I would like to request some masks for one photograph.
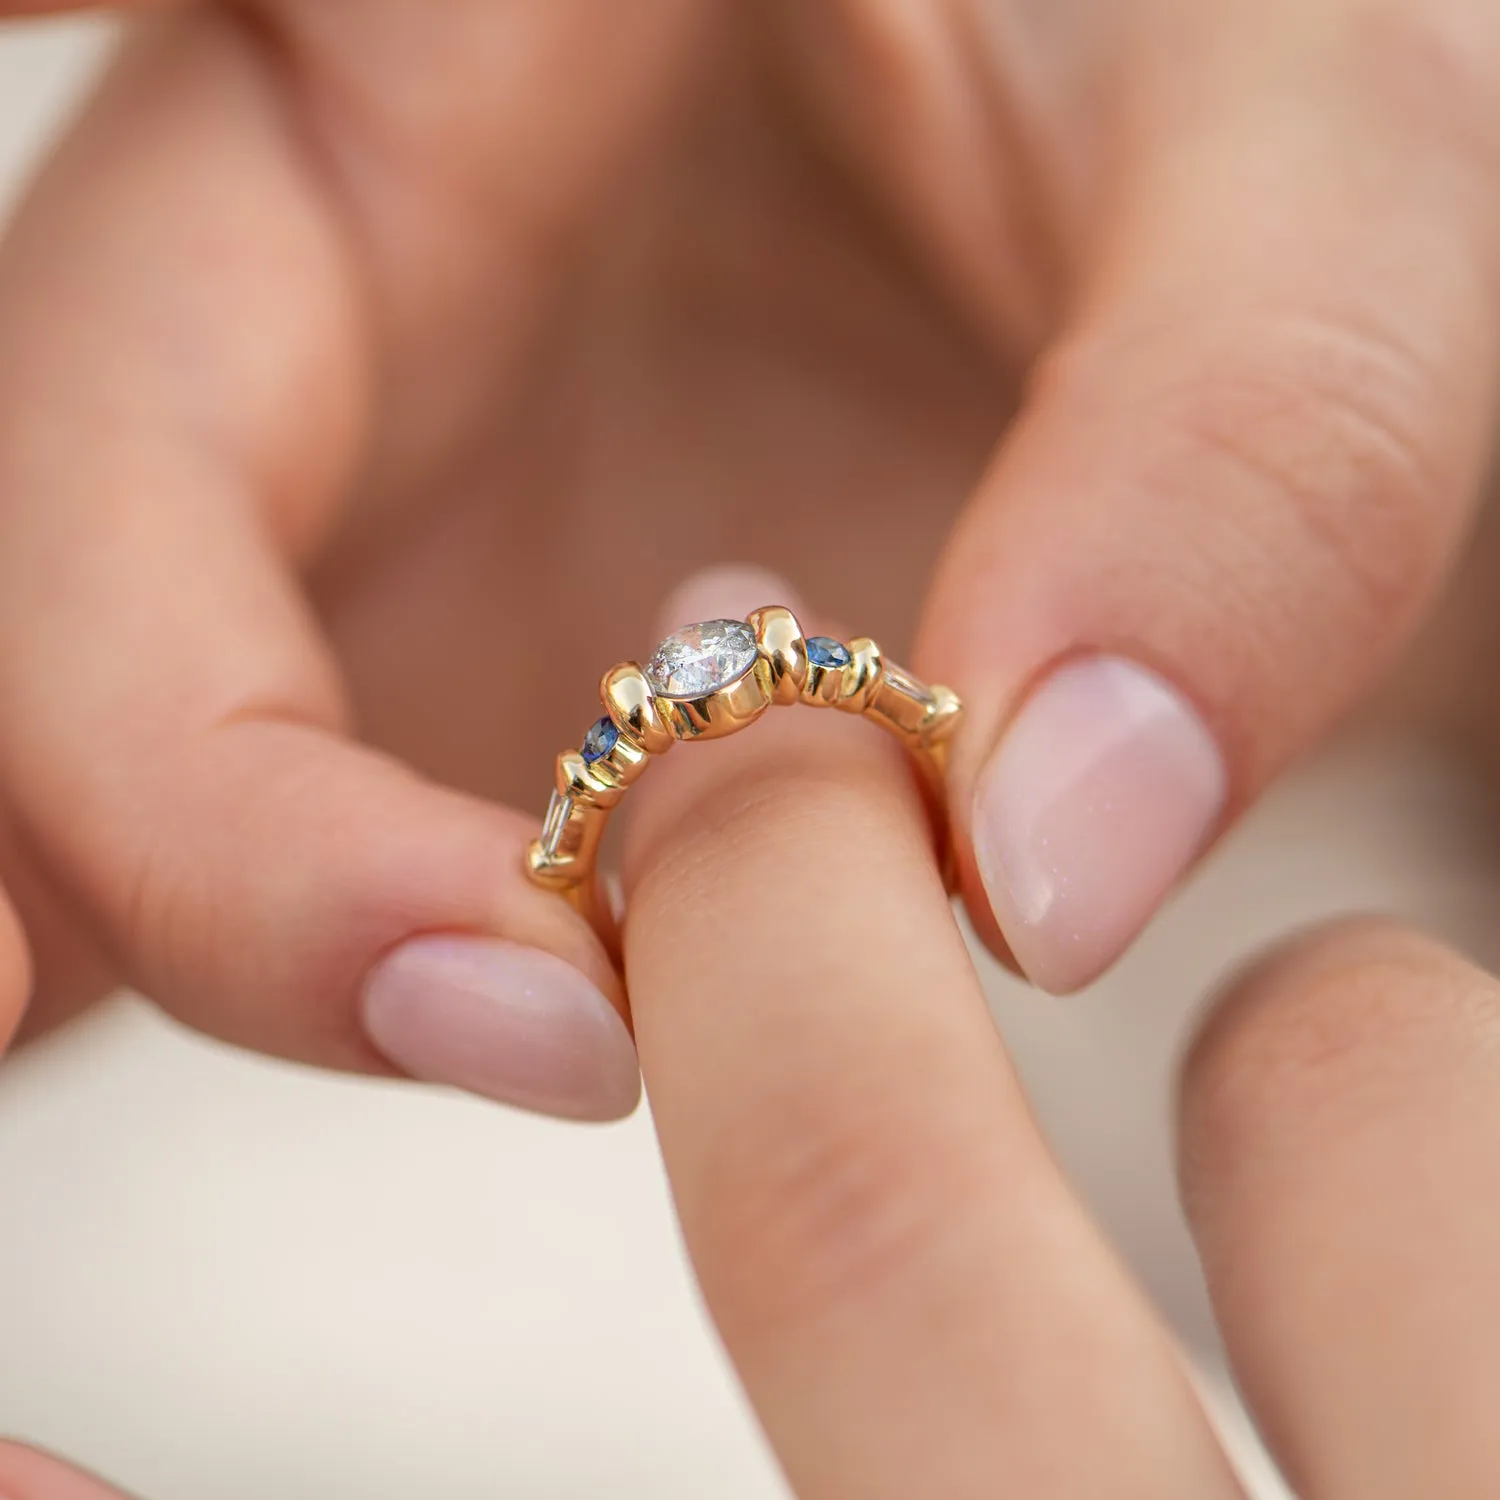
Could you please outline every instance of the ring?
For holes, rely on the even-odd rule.
[[[597,851],[610,813],[651,761],[681,741],[722,738],[749,726],[774,704],[807,704],[862,715],[893,733],[911,754],[943,841],[941,853],[950,891],[953,881],[944,810],[948,745],[965,712],[959,696],[946,686],[926,686],[893,662],[867,637],[844,642],[821,636],[806,638],[793,612],[776,605],[754,611],[744,620],[717,619],[688,626],[667,637],[644,668],[632,660],[606,672],[599,687],[605,714],[589,729],[579,749],[565,751],[557,759],[556,784],[540,837],[526,851],[526,866],[534,883],[560,893],[592,922],[600,920],[596,875]]]

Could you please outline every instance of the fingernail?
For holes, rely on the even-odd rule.
[[[1217,743],[1191,705],[1166,681],[1129,660],[1101,655],[1064,663],[1028,698],[979,780],[974,811],[974,852],[992,909],[1020,967],[1038,986],[1058,994],[1075,990],[1101,974],[1126,948],[1197,855],[1219,818],[1228,782]]]
[[[626,1026],[605,995],[576,968],[548,953],[504,940],[435,936],[413,939],[390,953],[370,973],[363,992],[363,1024],[371,1043],[398,1068],[416,1079],[454,1087],[544,1114],[595,1122],[628,1115],[639,1100],[638,1060]]]

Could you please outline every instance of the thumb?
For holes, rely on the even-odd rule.
[[[981,929],[1041,986],[1061,993],[1088,983],[1116,958],[1207,844],[1291,760],[1327,732],[1407,638],[1445,573],[1478,497],[1496,392],[1496,127],[1488,102],[1500,80],[1500,36],[1471,37],[1461,54],[1415,14],[1398,46],[1378,41],[1359,3],[1294,43],[1204,46],[1205,70],[1149,78],[1131,135],[1138,143],[1070,332],[1046,360],[1021,419],[953,538],[926,616],[919,662],[963,690],[972,710],[953,765],[965,896]]]

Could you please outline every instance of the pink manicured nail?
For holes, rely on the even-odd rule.
[[[416,1079],[447,1085],[546,1114],[585,1120],[613,1120],[629,1114],[639,1100],[638,1060],[626,1026],[606,997],[578,970],[551,954],[504,940],[435,936],[413,939],[392,952],[369,974],[363,994],[363,1021],[369,1039],[393,1064]]]
[[[975,854],[991,906],[1018,963],[1036,984],[1057,994],[1077,989],[1102,973],[1130,943],[1200,850],[1220,815],[1226,792],[1226,772],[1216,742],[1190,704],[1169,683],[1126,659],[1096,656],[1063,664],[1033,693],[1007,732],[978,783],[974,823]]]

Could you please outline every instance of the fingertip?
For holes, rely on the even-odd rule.
[[[668,595],[658,615],[658,627],[664,633],[711,618],[745,618],[755,609],[770,605],[781,605],[795,611],[802,607],[796,592],[786,580],[772,570],[749,563],[726,563],[711,566],[689,576]]]
[[[0,1439],[0,1500],[125,1500],[121,1493],[101,1481],[35,1448],[13,1441]]]
[[[1394,1025],[1398,1013],[1409,1011],[1425,1019],[1437,1008],[1433,992],[1462,993],[1470,979],[1490,993],[1494,986],[1466,960],[1434,938],[1386,915],[1356,913],[1310,924],[1255,953],[1224,976],[1204,1006],[1201,1019],[1184,1047],[1178,1070],[1179,1122],[1186,1137],[1201,1114],[1268,1070],[1285,1071],[1289,1065],[1327,1078],[1361,1046],[1379,1046],[1381,1030],[1407,1032],[1405,1024]],[[1493,1017],[1492,1003],[1474,1013]]]
[[[971,933],[988,954],[1018,977],[1026,978],[994,914],[975,860],[967,806],[958,809],[951,806],[949,813],[956,843],[957,890]]]
[[[30,950],[20,921],[9,901],[0,892],[0,1052],[4,1049],[14,1035],[30,1000],[34,976]]]
[[[640,1079],[633,1042],[622,1018],[606,994],[576,967],[548,952],[506,940],[454,934],[421,936],[408,940],[379,961],[363,985],[360,1010],[366,1034],[378,1051],[410,1078],[447,1086],[558,1118],[605,1123],[630,1115],[640,1099]]]
[[[1228,775],[1215,739],[1189,700],[1161,676],[1123,657],[1094,655],[1064,661],[1045,677],[1007,727],[978,778],[971,809],[973,858],[983,896],[999,933],[1027,977],[1051,994],[1070,994],[1096,979],[1124,952],[1202,850],[1220,820],[1228,792]]]

